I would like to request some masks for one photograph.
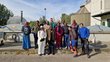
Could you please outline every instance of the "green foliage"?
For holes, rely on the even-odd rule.
[[[13,14],[7,7],[2,4],[0,4],[0,25],[6,25],[8,19],[13,16]]]
[[[66,15],[68,14],[63,13],[61,17],[61,22],[65,22],[69,24],[71,23],[71,15]]]
[[[36,26],[35,25],[36,21],[30,21],[30,27]]]

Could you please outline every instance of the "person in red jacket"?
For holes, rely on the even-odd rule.
[[[61,48],[62,44],[62,41],[63,29],[60,24],[60,22],[58,22],[56,27],[55,28],[55,35],[56,47],[57,49]]]

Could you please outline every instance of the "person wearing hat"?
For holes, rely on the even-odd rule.
[[[45,46],[46,42],[46,39],[47,35],[45,30],[44,29],[43,24],[42,26],[41,24],[40,29],[38,32],[38,53],[40,56],[44,55]]]
[[[23,28],[22,26],[23,38],[23,49],[27,49],[26,50],[30,48],[31,47],[30,38],[31,29],[29,25],[29,22],[25,22]]]

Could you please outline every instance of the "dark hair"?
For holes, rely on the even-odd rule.
[[[81,25],[85,25],[82,23],[78,24]]]

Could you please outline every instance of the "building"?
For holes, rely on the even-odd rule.
[[[76,13],[75,13],[71,15],[71,22],[72,24],[73,20],[77,20],[75,21],[79,24],[82,23],[86,26],[90,26],[90,12],[86,9],[85,5],[84,5],[80,6],[79,12],[78,10]]]
[[[103,25],[103,26],[107,26],[110,27],[110,4],[109,4],[110,3],[110,0],[86,0],[86,2],[83,5],[85,7],[85,9],[87,9],[88,13],[90,13],[90,20],[89,20],[89,16],[86,16],[86,18],[88,18],[88,20],[84,18],[86,20],[86,22],[83,23],[88,23],[89,22],[92,27],[92,25]],[[72,15],[72,17],[71,17],[71,23],[73,19],[76,19],[76,21],[78,20],[78,21],[83,22],[83,19],[80,20],[78,18],[80,18],[80,17],[85,17],[82,15],[80,17],[77,17],[75,15]],[[89,21],[87,22],[87,21]],[[82,5],[81,5],[82,6]],[[81,10],[81,9],[80,9]],[[76,14],[76,13],[75,14]]]
[[[110,0],[86,0],[85,6],[87,9],[91,14],[91,18],[90,22],[91,20],[91,25],[97,25],[95,24],[102,25],[110,27],[110,3],[109,5],[110,1]]]

